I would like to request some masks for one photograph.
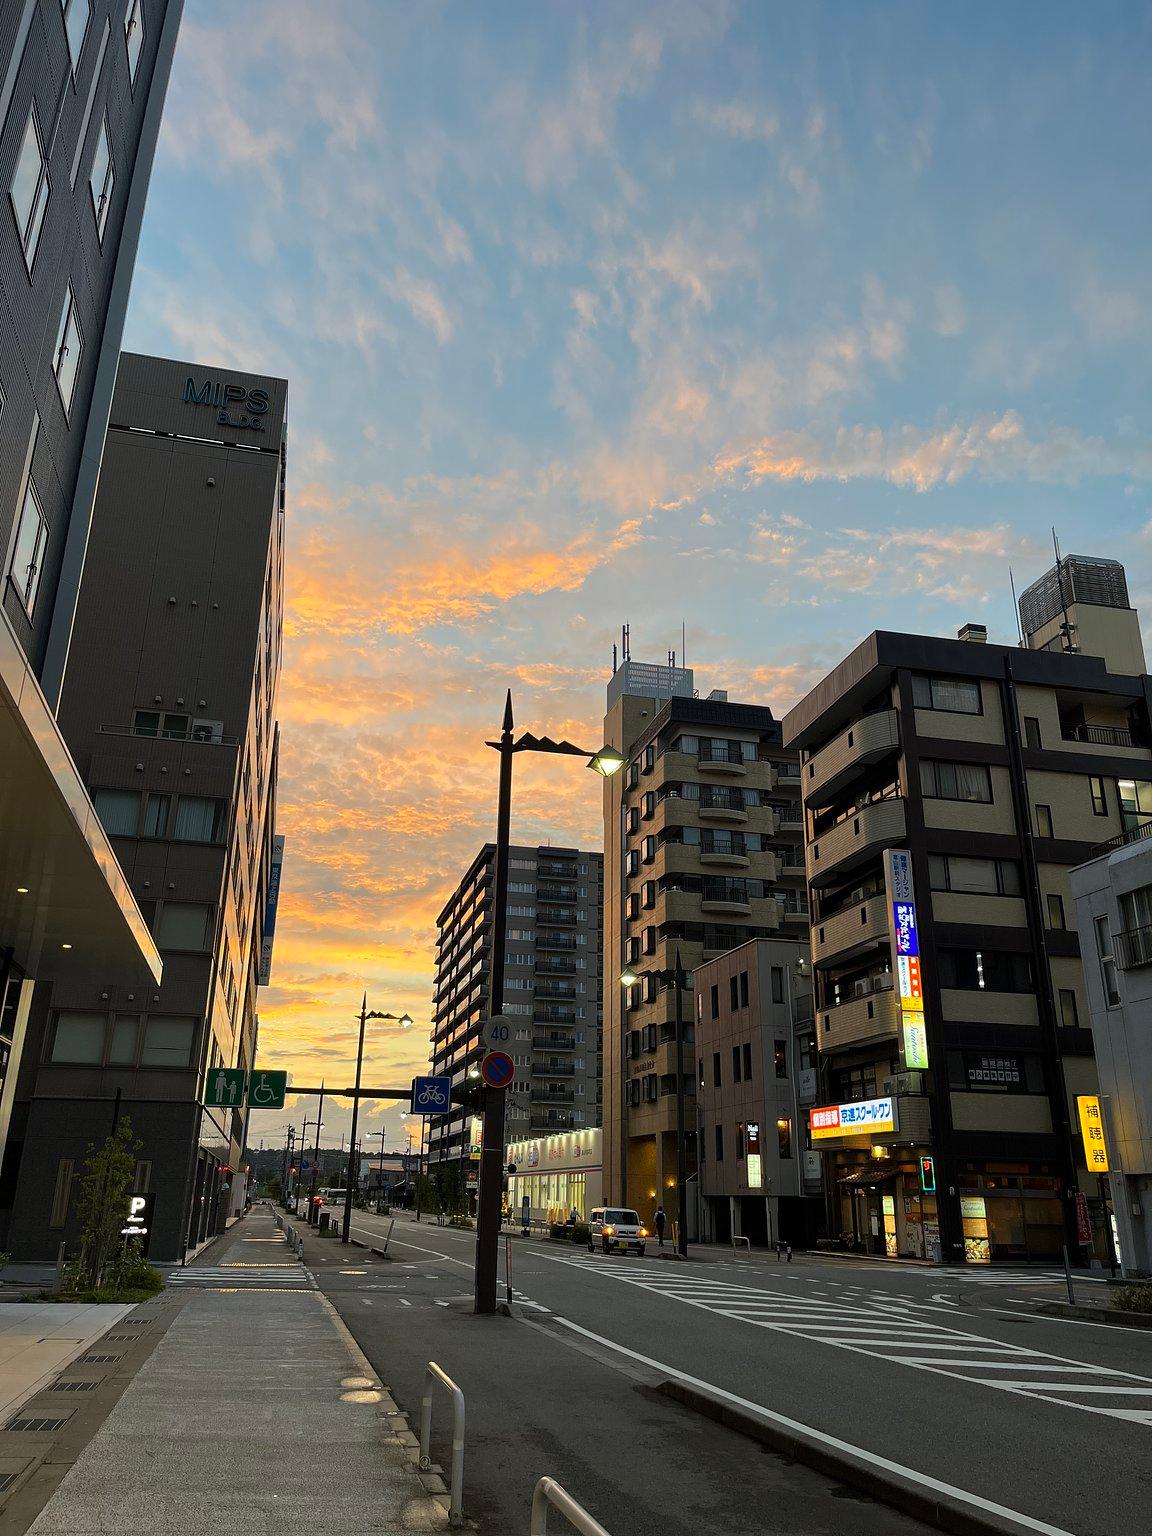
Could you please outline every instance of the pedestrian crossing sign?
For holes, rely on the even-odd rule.
[[[211,1069],[206,1078],[204,1103],[206,1107],[222,1108],[239,1107],[243,1105],[247,1073],[243,1068],[220,1068]]]

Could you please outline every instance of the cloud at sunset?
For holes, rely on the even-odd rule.
[[[1137,402],[1149,395],[1146,166],[1152,138],[1139,62],[1098,19],[1109,71],[1082,50],[1082,15],[1055,5],[1040,36],[1003,8],[984,34],[959,14],[905,15],[882,48],[862,12],[802,8],[784,24],[754,0],[641,0],[628,6],[498,7],[355,0],[278,0],[275,27],[253,27],[246,9],[188,0],[150,200],[126,343],[136,349],[288,377],[286,628],[278,817],[287,848],[272,985],[261,993],[261,1059],[290,1066],[298,1083],[349,1077],[359,1001],[428,1023],[437,912],[494,824],[495,756],[487,747],[510,687],[522,726],[598,747],[612,643],[630,622],[635,657],[660,662],[685,639],[698,684],[783,711],[875,626],[948,633],[978,611],[999,639],[1014,635],[1007,572],[1021,585],[1045,568],[1054,523],[1065,548],[1127,559],[1135,591],[1146,583],[1152,441]],[[599,784],[576,763],[518,763],[514,837],[599,847]],[[370,1034],[368,1072],[382,1087],[426,1062],[426,1030]],[[398,1109],[373,1106],[368,1128],[403,1144]],[[333,1107],[325,1139],[345,1129],[348,1105]],[[860,89],[845,90],[844,50],[852,53]],[[304,1110],[267,1117],[271,1139]],[[981,112],[970,111],[973,72],[983,81]]]

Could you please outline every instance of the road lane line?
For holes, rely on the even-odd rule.
[[[859,1459],[868,1465],[906,1479],[920,1488],[950,1497],[973,1509],[1016,1521],[1022,1529],[1043,1536],[1073,1536],[1064,1529],[1036,1519],[838,1438],[632,1350],[564,1318],[557,1317],[558,1324],[602,1346],[687,1385],[695,1387],[756,1417],[816,1442],[837,1452]]]

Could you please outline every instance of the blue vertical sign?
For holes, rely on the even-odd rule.
[[[270,982],[271,963],[281,877],[285,839],[283,835],[273,836],[267,897],[265,907],[257,981],[259,985],[266,985]]]

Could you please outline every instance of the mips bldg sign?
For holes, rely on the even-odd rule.
[[[262,388],[248,389],[238,384],[227,384],[217,380],[207,380],[198,387],[194,378],[188,377],[185,384],[183,398],[185,402],[217,409],[217,424],[260,432],[266,430],[261,418],[269,409],[268,392]]]

